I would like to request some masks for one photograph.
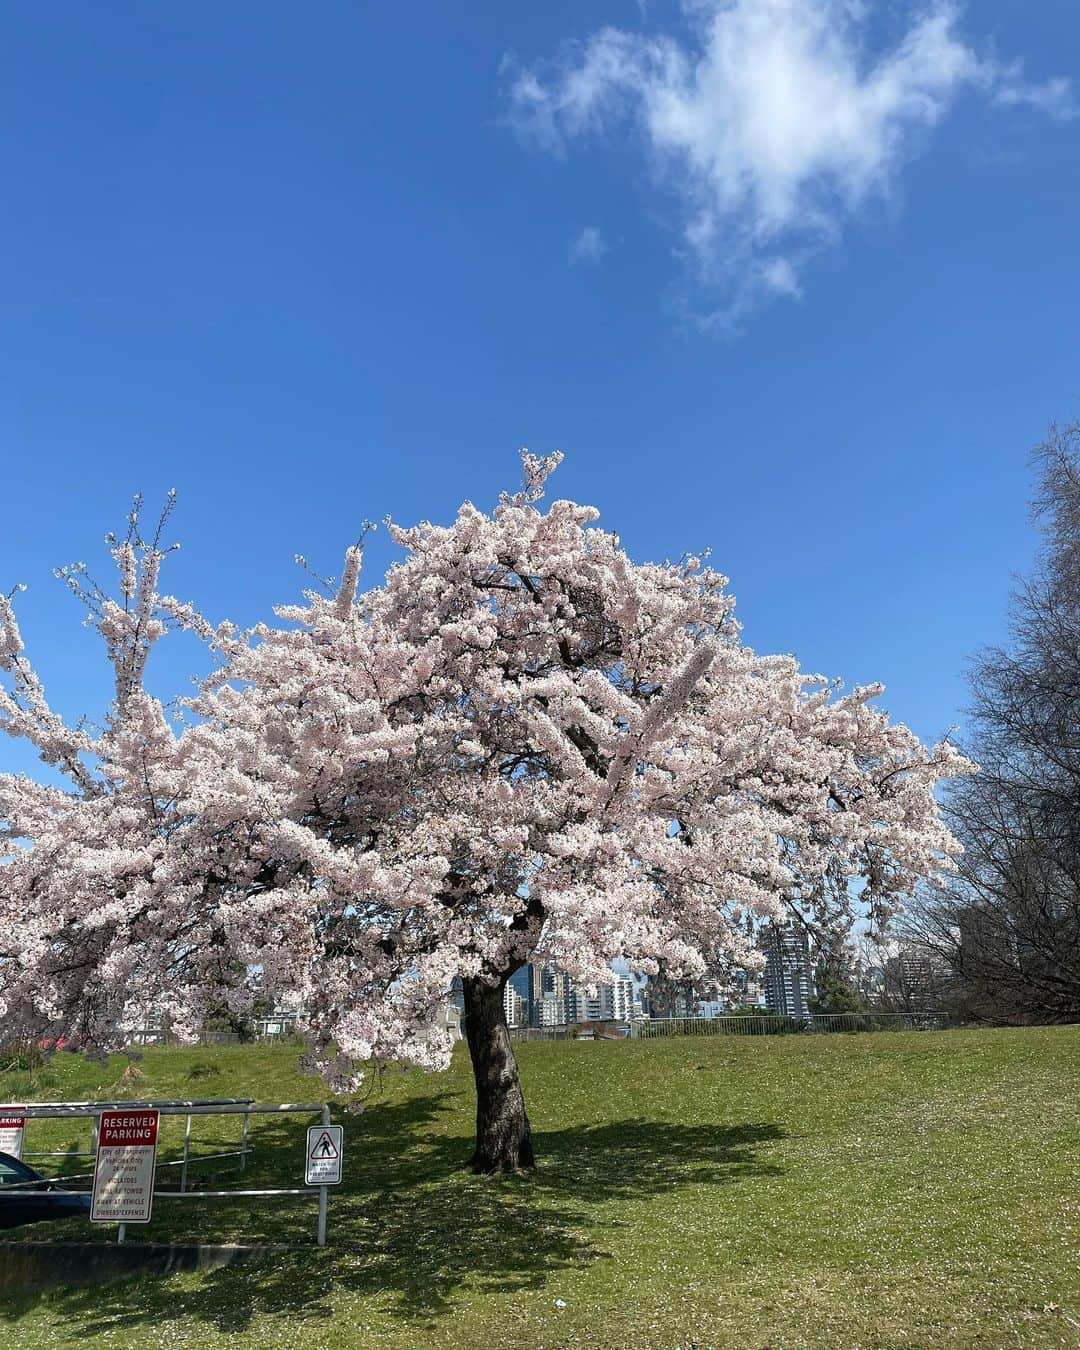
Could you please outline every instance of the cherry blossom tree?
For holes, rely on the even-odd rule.
[[[880,685],[847,691],[801,671],[792,656],[760,656],[741,642],[726,579],[695,556],[663,564],[635,564],[591,508],[562,500],[538,506],[559,456],[524,455],[525,487],[486,514],[466,502],[451,525],[388,526],[404,557],[375,589],[359,591],[360,544],[347,550],[342,578],[249,629],[217,623],[160,590],[161,532],[144,541],[135,515],[125,539],[109,541],[120,577],[113,597],[70,568],[67,581],[88,604],[115,672],[115,700],[101,729],[70,728],[54,713],[24,651],[10,597],[0,601],[0,727],[31,742],[67,784],[0,775],[0,820],[6,856],[0,875],[0,1016],[34,1034],[61,1034],[90,1051],[122,1045],[149,1005],[161,1007],[178,1033],[194,1037],[210,1006],[242,1014],[256,997],[296,996],[312,1064],[337,1091],[355,1092],[371,1060],[445,1067],[451,1048],[440,1018],[452,981],[463,982],[466,1035],[477,1087],[476,1170],[532,1167],[530,1128],[502,1007],[505,982],[528,959],[550,959],[586,985],[605,980],[615,959],[648,976],[718,980],[754,962],[752,922],[798,916],[827,940],[849,927],[856,899],[882,922],[919,881],[949,867],[957,846],[937,814],[935,783],[970,766],[948,742],[930,749],[872,705]],[[143,682],[151,646],[176,626],[197,634],[215,655],[212,672],[172,718]]]

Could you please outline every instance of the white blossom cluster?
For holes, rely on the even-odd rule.
[[[595,523],[597,511],[565,500],[537,506],[557,457],[526,456],[526,488],[486,514],[465,502],[451,526],[389,527],[405,555],[377,588],[358,593],[359,549],[349,550],[338,590],[279,609],[277,625],[215,625],[156,587],[163,550],[137,542],[116,549],[121,599],[97,604],[95,618],[117,675],[117,700],[100,735],[64,727],[26,660],[10,600],[0,601],[0,728],[29,740],[71,779],[69,790],[0,774],[0,1018],[98,1051],[121,1044],[147,1006],[162,1007],[179,1034],[195,1035],[209,1009],[248,1010],[256,997],[290,995],[303,1009],[312,1060],[337,1089],[355,1089],[371,1057],[442,1066],[450,1049],[438,1017],[454,977],[500,982],[526,959],[551,959],[582,983],[603,982],[617,958],[639,973],[713,978],[750,960],[748,919],[802,914],[827,934],[851,923],[850,897],[862,877],[862,898],[881,918],[957,852],[935,806],[935,783],[971,767],[947,742],[930,749],[871,705],[878,685],[842,694],[786,656],[760,656],[741,643],[725,578],[693,557],[676,564],[637,564]],[[171,625],[197,633],[219,656],[177,728],[142,684],[148,650]]]

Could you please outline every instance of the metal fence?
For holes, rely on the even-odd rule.
[[[891,1013],[859,1012],[834,1014],[811,1014],[804,1019],[775,1015],[750,1016],[738,1015],[722,1015],[710,1018],[693,1017],[689,1018],[642,1019],[631,1024],[631,1035],[636,1038],[678,1035],[766,1035],[809,1033],[869,1032],[904,1030],[940,1029],[948,1024],[947,1014],[926,1012]]]
[[[90,1126],[90,1150],[23,1150],[23,1159],[61,1156],[70,1159],[96,1156],[101,1111],[106,1110],[153,1109],[163,1116],[185,1116],[182,1158],[156,1162],[155,1174],[164,1168],[179,1167],[178,1189],[161,1189],[155,1176],[153,1198],[204,1200],[239,1198],[291,1196],[318,1200],[316,1243],[322,1247],[326,1241],[328,1202],[327,1185],[314,1186],[210,1190],[188,1188],[189,1168],[209,1161],[237,1157],[242,1171],[252,1150],[249,1133],[251,1115],[316,1114],[324,1127],[331,1123],[330,1109],[327,1103],[293,1103],[259,1104],[249,1097],[181,1100],[118,1100],[87,1102],[44,1102],[0,1105],[0,1112],[16,1113],[26,1119],[88,1119]],[[192,1117],[236,1115],[242,1116],[240,1147],[207,1154],[191,1152]],[[60,1183],[89,1183],[93,1177],[93,1170],[48,1177],[49,1181]],[[117,1241],[122,1244],[126,1236],[126,1225],[119,1223]],[[15,1183],[4,1188],[8,1190],[36,1183]]]
[[[713,1017],[636,1018],[632,1021],[510,1028],[511,1037],[518,1040],[633,1039],[670,1036],[769,1035],[941,1029],[948,1025],[948,1014],[933,1012],[906,1012],[898,1013],[859,1012],[832,1014],[811,1014],[805,1019],[774,1015],[720,1015]]]
[[[219,1028],[204,1028],[198,1038],[200,1044],[240,1044],[257,1040],[288,1039],[296,1034],[298,1018],[294,1015],[287,1016],[255,1018],[243,1036],[238,1031]],[[148,1019],[128,1036],[128,1045],[135,1046],[177,1045],[183,1043],[164,1022],[156,1019]]]
[[[832,1014],[812,1014],[809,1030],[823,1032],[881,1031],[898,1030],[942,1030],[950,1024],[950,1017],[947,1013],[924,1011],[911,1011],[896,1013],[867,1012]]]
[[[76,1102],[66,1101],[29,1103],[24,1106],[0,1107],[28,1119],[48,1119],[89,1118],[89,1149],[29,1150],[23,1147],[22,1159],[60,1157],[67,1160],[96,1157],[99,1116],[102,1110],[154,1109],[163,1114],[187,1114],[182,1157],[178,1160],[156,1162],[157,1168],[180,1167],[180,1190],[186,1191],[189,1167],[194,1164],[231,1157],[239,1158],[239,1170],[244,1170],[248,1154],[252,1151],[249,1144],[250,1108],[254,1103],[254,1098],[215,1098],[198,1100],[136,1101],[125,1099],[92,1102]],[[198,1109],[201,1114],[243,1111],[242,1133],[239,1148],[207,1154],[191,1155],[192,1114]],[[93,1176],[92,1172],[59,1176],[52,1180],[73,1181],[87,1180]]]

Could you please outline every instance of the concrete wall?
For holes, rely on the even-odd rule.
[[[63,1286],[84,1286],[104,1283],[130,1276],[147,1273],[166,1275],[175,1272],[230,1266],[289,1250],[286,1246],[265,1244],[248,1246],[197,1244],[152,1244],[131,1242],[121,1245],[101,1243],[56,1243],[28,1241],[24,1242],[0,1242],[0,1295]]]

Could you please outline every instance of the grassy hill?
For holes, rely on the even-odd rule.
[[[0,1309],[0,1326],[17,1345],[411,1347],[775,1347],[1080,1346],[1080,1027],[1021,1030],[525,1044],[519,1054],[541,1163],[535,1176],[482,1179],[459,1170],[469,1151],[473,1102],[465,1055],[446,1074],[388,1073],[360,1116],[334,1111],[346,1128],[346,1183],[331,1198],[328,1248],[301,1247],[258,1266],[8,1299]],[[298,1073],[295,1048],[259,1046],[147,1051],[133,1078],[119,1057],[103,1067],[60,1055],[30,1091],[24,1074],[0,1075],[0,1098],[86,1098],[126,1090],[133,1096],[252,1095],[264,1101],[322,1100],[320,1084]],[[313,1244],[315,1206],[307,1199],[268,1202],[158,1200],[154,1223],[131,1238],[255,1239]],[[255,1152],[242,1179],[233,1160],[192,1169],[205,1185],[301,1185],[305,1119],[262,1121],[251,1130]],[[32,1125],[26,1147],[85,1148],[85,1126]],[[234,1121],[196,1126],[202,1152],[240,1134]],[[178,1156],[182,1122],[171,1122],[161,1157]]]

